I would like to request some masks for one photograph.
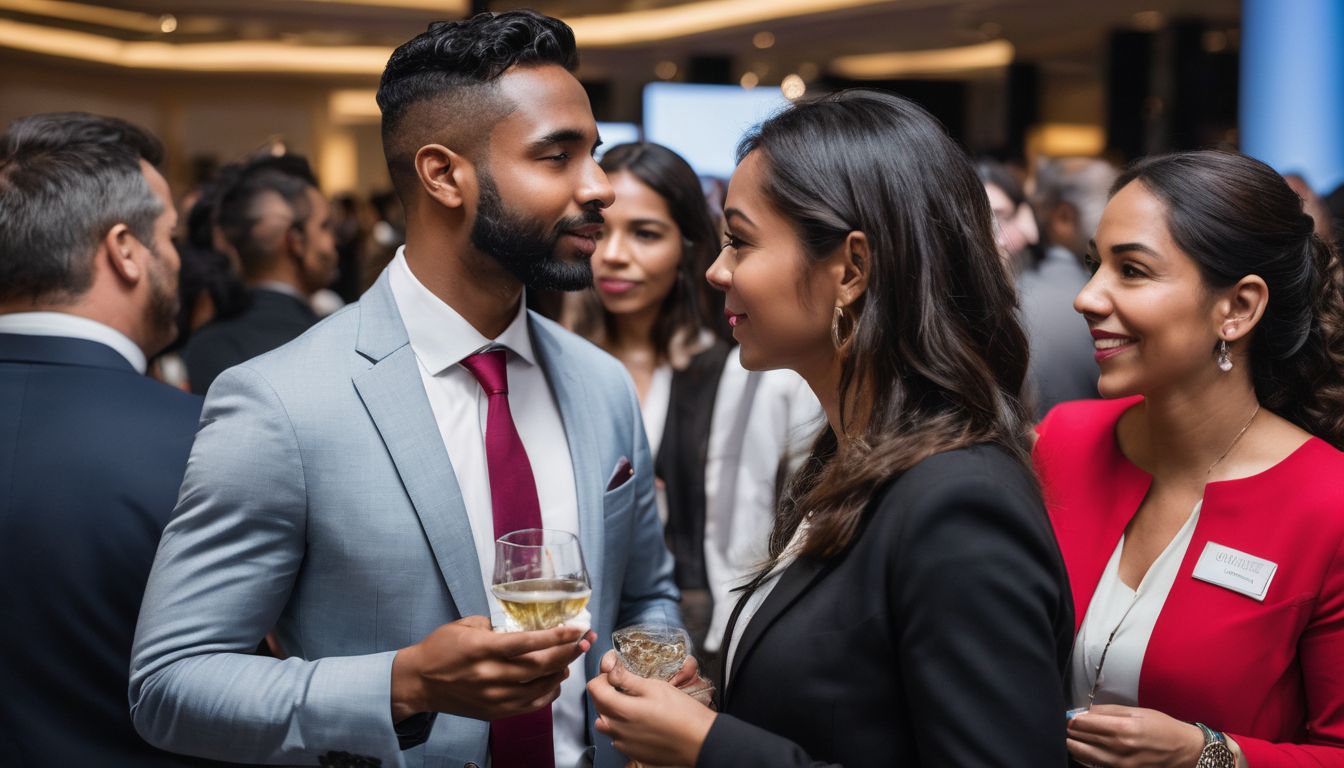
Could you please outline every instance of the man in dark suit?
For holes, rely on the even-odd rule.
[[[167,183],[153,165],[163,157],[160,142],[142,129],[115,119],[78,113],[39,115],[16,121],[0,139],[0,490],[0,738],[0,766],[162,766],[187,764],[185,760],[152,748],[138,737],[130,721],[126,691],[132,637],[145,584],[161,533],[172,512],[201,408],[200,399],[144,377],[146,359],[170,342],[175,332],[179,259],[170,237],[176,218]]]
[[[338,257],[334,236],[334,220],[329,202],[319,190],[307,162],[298,156],[259,159],[238,170],[237,178],[221,195],[216,219],[222,235],[238,257],[248,289],[249,305],[240,315],[211,323],[195,333],[182,352],[192,391],[204,395],[215,378],[226,369],[281,346],[309,329],[319,319],[308,304],[313,294],[329,285],[335,276]]]

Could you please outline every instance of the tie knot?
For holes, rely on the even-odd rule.
[[[484,352],[476,353],[462,360],[461,364],[471,372],[488,395],[508,394],[505,349],[494,349]]]

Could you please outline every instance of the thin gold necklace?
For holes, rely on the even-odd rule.
[[[1206,477],[1210,474],[1214,468],[1226,458],[1235,447],[1251,425],[1254,419],[1258,414],[1261,408],[1258,402],[1251,415],[1223,453],[1212,463],[1206,472]]]

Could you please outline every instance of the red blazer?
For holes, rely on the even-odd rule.
[[[1252,768],[1344,766],[1344,454],[1314,437],[1279,464],[1253,477],[1208,484],[1193,538],[1152,633],[1140,673],[1139,704],[1181,720],[1203,722],[1236,738]],[[1140,401],[1139,397],[1110,401],[1084,401],[1059,405],[1040,423],[1034,457],[1050,515],[1069,574],[1077,623],[1080,627],[1106,563],[1149,488],[1152,479],[1120,452],[1114,430],[1121,413]],[[1263,602],[1191,577],[1198,558],[1210,540],[1279,564]]]

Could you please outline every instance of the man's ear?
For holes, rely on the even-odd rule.
[[[846,307],[859,300],[867,290],[871,268],[871,248],[866,234],[860,231],[854,231],[849,233],[833,257],[835,260],[832,267],[836,283],[837,306]]]
[[[301,225],[295,224],[288,228],[284,235],[286,254],[297,261],[302,261],[306,251],[306,236]]]
[[[469,197],[467,190],[475,186],[475,166],[463,156],[440,144],[430,144],[420,148],[415,157],[414,165],[421,184],[427,195],[446,208],[462,208]]]
[[[139,252],[146,249],[125,224],[119,223],[110,228],[99,243],[99,252],[103,254],[112,272],[121,281],[129,285],[135,285],[143,278],[144,269]]]

